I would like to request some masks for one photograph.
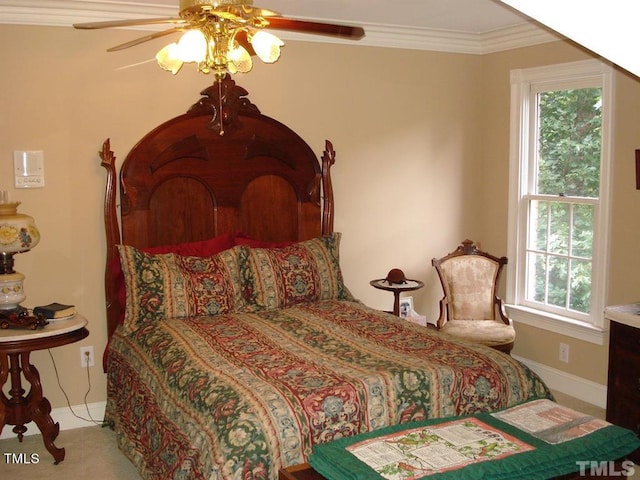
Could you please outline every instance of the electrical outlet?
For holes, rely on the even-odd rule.
[[[563,362],[568,363],[569,361],[569,345],[564,343],[560,343],[559,350],[559,360]]]
[[[93,346],[88,346],[84,347],[80,347],[81,365],[82,368],[90,367],[94,367],[94,351]]]

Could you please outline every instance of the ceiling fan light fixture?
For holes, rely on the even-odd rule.
[[[278,37],[262,30],[248,32],[246,26],[221,20],[210,28],[193,28],[185,32],[178,42],[166,46],[156,54],[156,59],[160,67],[175,74],[181,69],[183,63],[197,63],[199,71],[206,74],[212,72],[221,77],[227,73],[248,73],[252,68],[253,64],[250,52],[236,38],[241,32],[245,33],[253,52],[265,63],[273,63],[279,59],[281,47],[285,44]]]
[[[76,29],[98,29],[132,25],[161,24],[174,24],[171,28],[143,36],[108,49],[108,51],[117,51],[168,35],[184,32],[180,40],[164,47],[155,56],[160,67],[175,74],[180,71],[184,63],[196,63],[198,71],[207,74],[211,73],[220,81],[229,73],[248,72],[252,69],[252,56],[256,55],[264,63],[274,63],[279,59],[284,42],[264,29],[273,28],[288,31],[298,31],[324,35],[332,35],[357,40],[365,36],[362,28],[284,18],[274,11],[253,6],[253,0],[179,0],[180,8],[178,17],[134,20],[116,20],[73,24]]]
[[[274,35],[262,30],[260,30],[250,35],[249,40],[257,56],[265,63],[274,63],[279,59],[281,51],[281,47],[284,46],[284,42]]]

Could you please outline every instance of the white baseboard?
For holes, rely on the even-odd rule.
[[[53,421],[59,423],[61,431],[97,425],[94,421],[101,424],[104,417],[106,405],[106,401],[87,404],[83,404],[70,407],[76,415],[73,414],[69,407],[63,407],[52,409],[51,414]],[[0,440],[4,439],[15,438],[16,434],[12,432],[13,426],[9,425],[5,425],[0,436]],[[27,425],[27,430],[24,435],[26,436],[36,434],[40,434],[39,428],[32,422]]]
[[[531,360],[520,357],[514,355],[513,357],[527,366],[542,378],[550,389],[566,394],[601,408],[606,408],[607,390],[607,386],[574,375],[548,366]]]

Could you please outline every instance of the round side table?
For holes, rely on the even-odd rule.
[[[421,281],[408,279],[403,283],[391,283],[384,278],[370,281],[370,285],[378,289],[394,292],[394,303],[393,314],[399,317],[399,307],[400,293],[410,291],[416,290],[423,287],[424,283]]]
[[[50,403],[43,395],[39,373],[29,360],[30,352],[57,347],[81,340],[88,336],[87,319],[77,313],[73,318],[50,321],[48,325],[36,330],[6,329],[0,330],[0,433],[5,425],[14,425],[13,431],[21,442],[27,429],[25,424],[34,421],[42,434],[44,445],[54,458],[56,465],[64,459],[65,449],[56,447],[53,443],[59,432],[59,424],[50,417],[51,407]],[[21,380],[22,374],[30,386],[30,390],[26,395]],[[10,378],[9,397],[1,390]]]

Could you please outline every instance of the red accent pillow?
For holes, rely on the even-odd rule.
[[[281,248],[289,246],[298,242],[294,241],[272,242],[263,241],[252,237],[247,234],[241,232],[237,232],[234,237],[234,245],[244,245],[248,246],[252,248]]]

